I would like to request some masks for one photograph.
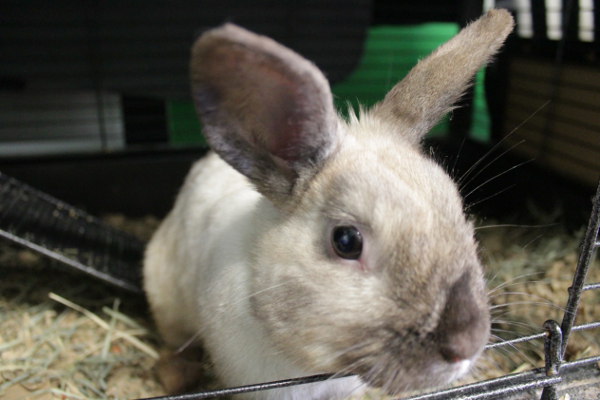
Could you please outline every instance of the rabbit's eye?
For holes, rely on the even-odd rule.
[[[338,226],[333,229],[331,241],[335,252],[340,258],[357,260],[361,256],[363,245],[363,239],[361,234],[357,228],[353,226]]]

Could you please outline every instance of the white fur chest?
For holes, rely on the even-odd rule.
[[[248,302],[252,294],[249,289],[249,265],[248,255],[266,219],[273,218],[271,206],[261,204],[261,197],[240,175],[211,153],[193,167],[179,196],[175,207],[152,239],[147,251],[145,285],[161,332],[171,346],[177,347],[194,337],[198,338],[209,351],[221,379],[230,387],[303,376],[309,373],[294,366],[274,347],[260,323],[253,316]],[[275,399],[342,398],[364,386],[357,377],[331,381],[249,395]]]

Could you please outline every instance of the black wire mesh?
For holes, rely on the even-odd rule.
[[[133,292],[141,293],[141,262],[145,244],[137,238],[115,229],[83,211],[50,196],[0,172],[0,236],[109,283]]]

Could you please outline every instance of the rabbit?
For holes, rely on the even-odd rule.
[[[144,264],[144,287],[157,328],[168,346],[176,348],[192,339],[208,353],[220,380],[229,387],[330,372],[338,373],[342,378],[244,395],[254,399],[342,399],[361,394],[371,386],[391,394],[442,386],[466,374],[489,339],[490,319],[483,270],[480,262],[472,223],[467,217],[456,185],[446,171],[419,148],[423,137],[455,104],[480,68],[499,50],[513,26],[513,18],[506,10],[491,10],[421,61],[379,103],[342,118],[335,111],[328,81],[316,66],[298,54],[268,38],[229,23],[206,32],[194,44],[191,57],[192,94],[212,151],[193,165],[171,210],[148,244]]]

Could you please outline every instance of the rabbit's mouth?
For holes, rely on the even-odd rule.
[[[443,360],[424,360],[424,363],[417,362],[418,366],[413,364],[408,360],[404,360],[409,364],[401,364],[397,361],[385,365],[386,361],[381,361],[374,365],[367,371],[360,374],[361,378],[370,386],[377,387],[392,396],[428,389],[434,389],[447,385],[456,380],[466,375],[473,365],[473,360],[464,360],[453,363],[449,363]],[[421,358],[427,358],[426,355]]]
[[[373,341],[365,341],[361,347],[364,351],[356,351],[353,355],[347,354],[343,361],[346,367],[342,369],[359,375],[364,382],[371,386],[380,388],[385,392],[392,395],[428,389],[432,389],[447,385],[467,374],[480,354],[481,350],[467,358],[458,360],[448,359],[441,354],[432,340],[431,334],[421,338],[415,333],[404,335],[393,334],[386,329],[387,340],[381,340],[382,331],[379,332],[379,340],[375,340],[376,332],[372,337]]]

